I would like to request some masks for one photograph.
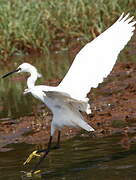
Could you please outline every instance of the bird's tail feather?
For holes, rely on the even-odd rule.
[[[94,131],[94,129],[88,124],[83,120],[79,120],[81,121],[76,122],[78,126],[84,129],[89,132],[92,131]]]
[[[75,104],[75,102],[73,105],[73,102],[69,102],[67,105],[69,109],[73,112],[74,112],[75,115],[76,113],[76,118],[73,119],[73,122],[78,126],[84,129],[89,132],[91,131],[95,131],[94,130],[86,121],[85,122],[83,117],[82,114],[78,111],[82,109],[77,108],[79,104],[80,103]]]

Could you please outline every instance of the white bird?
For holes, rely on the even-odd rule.
[[[52,138],[56,129],[59,131],[58,138],[58,144],[60,140],[60,132],[64,126],[80,127],[88,131],[95,131],[90,125],[85,122],[83,117],[80,112],[81,111],[86,112],[87,114],[91,113],[90,106],[88,103],[87,93],[89,92],[91,88],[96,88],[103,80],[111,71],[116,61],[118,55],[130,39],[133,34],[135,27],[136,21],[131,22],[134,17],[129,17],[128,13],[124,18],[124,12],[117,21],[110,27],[100,35],[91,42],[85,45],[81,50],[76,56],[74,61],[65,77],[57,87],[53,87],[42,85],[35,85],[35,82],[40,75],[35,67],[27,63],[22,64],[15,70],[3,76],[3,78],[15,72],[19,73],[22,72],[26,72],[30,73],[30,77],[27,79],[27,83],[28,89],[25,90],[24,93],[30,93],[36,98],[40,100],[51,110],[53,114],[53,118],[51,124],[51,134],[47,149],[45,150],[34,151],[29,157],[25,163],[28,163],[31,159],[33,155],[40,156],[38,153],[45,152],[44,156],[40,160],[36,165],[33,170],[33,172],[48,153],[50,149]]]

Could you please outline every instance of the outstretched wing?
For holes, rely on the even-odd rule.
[[[109,28],[95,39],[91,42],[84,46],[81,50],[76,56],[74,61],[68,72],[58,87],[64,92],[68,93],[72,97],[76,99],[83,100],[92,87],[97,87],[99,83],[103,81],[103,78],[107,76],[109,74],[113,67],[116,61],[118,55],[130,39],[133,34],[134,28],[135,30],[134,24],[135,26],[136,21],[132,22],[131,22],[133,18],[134,17],[128,18],[129,14],[128,14],[124,17],[123,18],[124,14],[122,14],[118,20]]]

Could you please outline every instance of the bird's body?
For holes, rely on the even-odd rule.
[[[36,98],[40,100],[51,110],[53,114],[53,118],[51,124],[51,135],[52,137],[56,129],[61,130],[64,126],[75,127],[80,127],[88,131],[94,131],[94,129],[89,125],[85,122],[80,112],[81,111],[85,111],[89,113],[91,113],[90,109],[88,108],[89,106],[87,101],[76,100],[76,99],[71,98],[69,94],[62,92],[60,88],[58,87],[54,87],[42,85],[38,85],[36,86],[32,85],[32,89],[29,85],[29,89],[24,90],[24,94],[30,93]],[[30,81],[27,81],[27,85],[28,83]]]
[[[16,70],[5,75],[2,77],[6,77],[14,72],[27,72],[31,74],[27,81],[28,90],[27,88],[23,93],[30,93],[36,98],[40,100],[52,111],[53,115],[53,119],[51,123],[51,136],[49,141],[47,150],[43,158],[46,156],[49,151],[51,143],[52,137],[57,128],[60,132],[63,127],[66,126],[80,127],[88,131],[95,131],[90,125],[85,122],[80,112],[81,111],[86,112],[87,114],[91,113],[90,106],[88,102],[87,94],[93,86],[95,89],[111,71],[117,59],[118,55],[130,39],[133,34],[134,28],[136,21],[131,22],[134,17],[128,18],[129,14],[124,17],[124,12],[117,21],[110,27],[100,35],[91,42],[84,46],[81,50],[76,56],[74,61],[65,77],[57,87],[44,86],[44,85],[35,86],[35,82],[40,75],[35,67],[27,63],[21,64]],[[60,138],[60,134],[59,132],[58,141]],[[42,158],[41,160],[37,165],[41,162]]]

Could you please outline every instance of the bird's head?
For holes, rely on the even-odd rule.
[[[28,63],[22,63],[18,68],[2,76],[2,78],[4,78],[14,73],[28,72],[29,73],[36,72],[37,73],[37,77],[41,77],[41,74],[38,73],[36,68],[30,64]]]

